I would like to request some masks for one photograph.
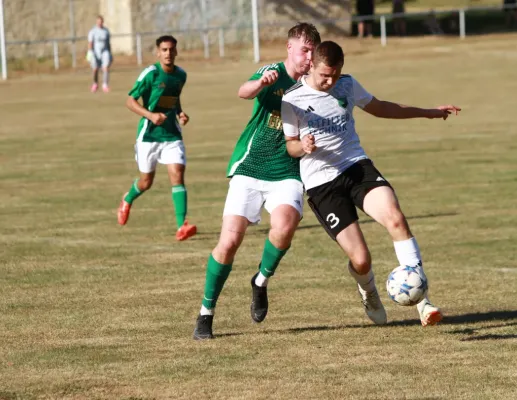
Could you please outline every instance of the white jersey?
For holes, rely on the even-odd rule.
[[[106,27],[101,28],[95,25],[89,32],[88,37],[88,42],[92,42],[94,54],[97,58],[101,58],[102,53],[106,51],[111,52],[110,39],[110,35],[109,31]]]
[[[355,127],[353,112],[353,106],[364,107],[374,98],[354,78],[348,75],[342,75],[332,89],[328,92],[318,91],[312,88],[307,84],[305,76],[296,84],[286,92],[282,100],[281,112],[284,134],[289,137],[303,137],[308,134],[314,135],[316,149],[313,153],[304,155],[301,159],[301,178],[307,190],[331,181],[353,164],[360,160],[368,158],[360,143]]]

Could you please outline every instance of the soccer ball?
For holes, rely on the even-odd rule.
[[[410,306],[418,304],[423,299],[427,293],[428,287],[427,279],[421,267],[419,266],[397,266],[389,275],[386,284],[388,294],[391,299],[396,303],[403,306]]]

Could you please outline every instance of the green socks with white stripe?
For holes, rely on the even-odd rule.
[[[129,191],[124,198],[125,201],[130,204],[140,196],[143,192],[138,187],[138,183],[139,179],[135,179],[135,180]]]
[[[273,276],[281,260],[290,248],[288,247],[287,249],[281,250],[277,248],[272,244],[268,238],[265,242],[262,258],[260,266],[260,272],[257,277],[255,284],[262,287],[267,286],[267,280],[272,276]]]
[[[177,227],[180,228],[184,224],[187,212],[187,193],[186,189],[184,185],[174,185],[172,188],[172,199],[174,207],[176,217]]]
[[[202,303],[201,315],[213,315],[213,309],[215,308],[217,300],[230,273],[232,269],[232,264],[225,265],[225,264],[218,263],[210,253],[207,264],[204,296]]]

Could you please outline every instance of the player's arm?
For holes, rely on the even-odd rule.
[[[309,134],[300,139],[300,134],[299,129],[298,118],[291,104],[283,99],[281,107],[282,124],[286,142],[286,148],[289,155],[294,158],[299,158],[305,155],[313,152],[316,148],[314,144],[314,136]]]
[[[128,109],[136,114],[149,120],[156,125],[161,125],[167,118],[166,114],[160,113],[154,113],[148,110],[139,103],[134,97],[130,95],[126,101],[126,105]]]
[[[363,107],[363,110],[370,114],[380,118],[400,119],[421,118],[427,118],[432,119],[441,118],[446,120],[451,113],[457,115],[461,108],[451,105],[440,106],[435,108],[427,109],[405,105],[387,101],[380,100],[374,97],[367,105]]]
[[[300,135],[296,136],[289,136],[285,135],[286,144],[286,148],[289,155],[294,158],[301,158],[306,154],[310,154],[316,150],[314,135],[309,134],[300,139]]]
[[[176,107],[176,114],[181,125],[184,126],[189,122],[190,118],[187,114],[183,111],[181,103],[181,94],[184,87],[186,83],[187,77],[185,73],[185,77],[179,93],[177,102]]]
[[[247,81],[241,85],[238,91],[238,96],[243,99],[253,99],[261,92],[263,88],[270,86],[276,82],[278,78],[278,71],[274,70],[266,70],[259,79],[255,79]]]
[[[453,105],[440,106],[433,109],[427,109],[399,104],[392,102],[380,100],[373,96],[364,89],[359,82],[352,78],[353,82],[353,91],[355,104],[371,115],[381,118],[399,119],[420,118],[430,118],[428,119],[441,118],[446,119],[452,113],[458,114],[461,109]]]
[[[161,125],[168,117],[163,113],[154,113],[142,106],[138,101],[141,97],[149,96],[152,89],[152,83],[153,75],[147,67],[141,74],[130,91],[126,102],[126,106],[129,110],[138,115],[147,119],[156,125]]]
[[[94,37],[93,31],[90,31],[88,35],[88,50],[93,50],[93,43]]]
[[[86,56],[86,58],[90,63],[93,57],[93,42],[94,38],[93,31],[90,31],[88,35],[88,48]]]
[[[176,107],[176,113],[179,121],[182,126],[186,125],[189,122],[190,118],[183,110],[181,105],[180,96],[178,96],[178,99]]]

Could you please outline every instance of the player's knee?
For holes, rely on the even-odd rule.
[[[213,253],[218,253],[222,259],[233,259],[242,241],[242,235],[238,234],[223,234],[220,239]]]
[[[222,260],[220,262],[224,264],[230,263],[234,258],[237,251],[240,243],[236,240],[223,240],[225,241],[220,241],[216,247],[213,251],[214,257],[215,255],[218,260]]]
[[[149,190],[151,187],[153,183],[153,179],[145,178],[141,178],[139,181],[139,189],[143,191]]]
[[[400,210],[393,210],[388,216],[386,220],[386,227],[389,232],[399,232],[408,229],[407,222],[404,215],[403,214]]]
[[[286,212],[279,218],[277,214],[273,215],[271,221],[271,230],[272,234],[280,239],[291,239],[298,226],[300,220],[300,216],[297,211],[293,210],[294,211],[289,210],[289,212]]]
[[[352,264],[353,264],[354,268],[358,274],[363,275],[369,271],[371,267],[371,257],[369,251],[358,251],[348,255]]]
[[[296,229],[297,225],[298,224],[290,223],[285,223],[287,224],[283,225],[272,226],[271,231],[271,235],[275,237],[280,241],[290,241],[292,238]]]
[[[176,169],[170,169],[169,172],[169,179],[171,184],[174,185],[183,185],[185,184],[184,179],[184,168],[180,168]]]
[[[178,185],[184,185],[184,181],[183,176],[182,174],[173,174],[175,175],[170,175],[170,181],[173,186]]]

